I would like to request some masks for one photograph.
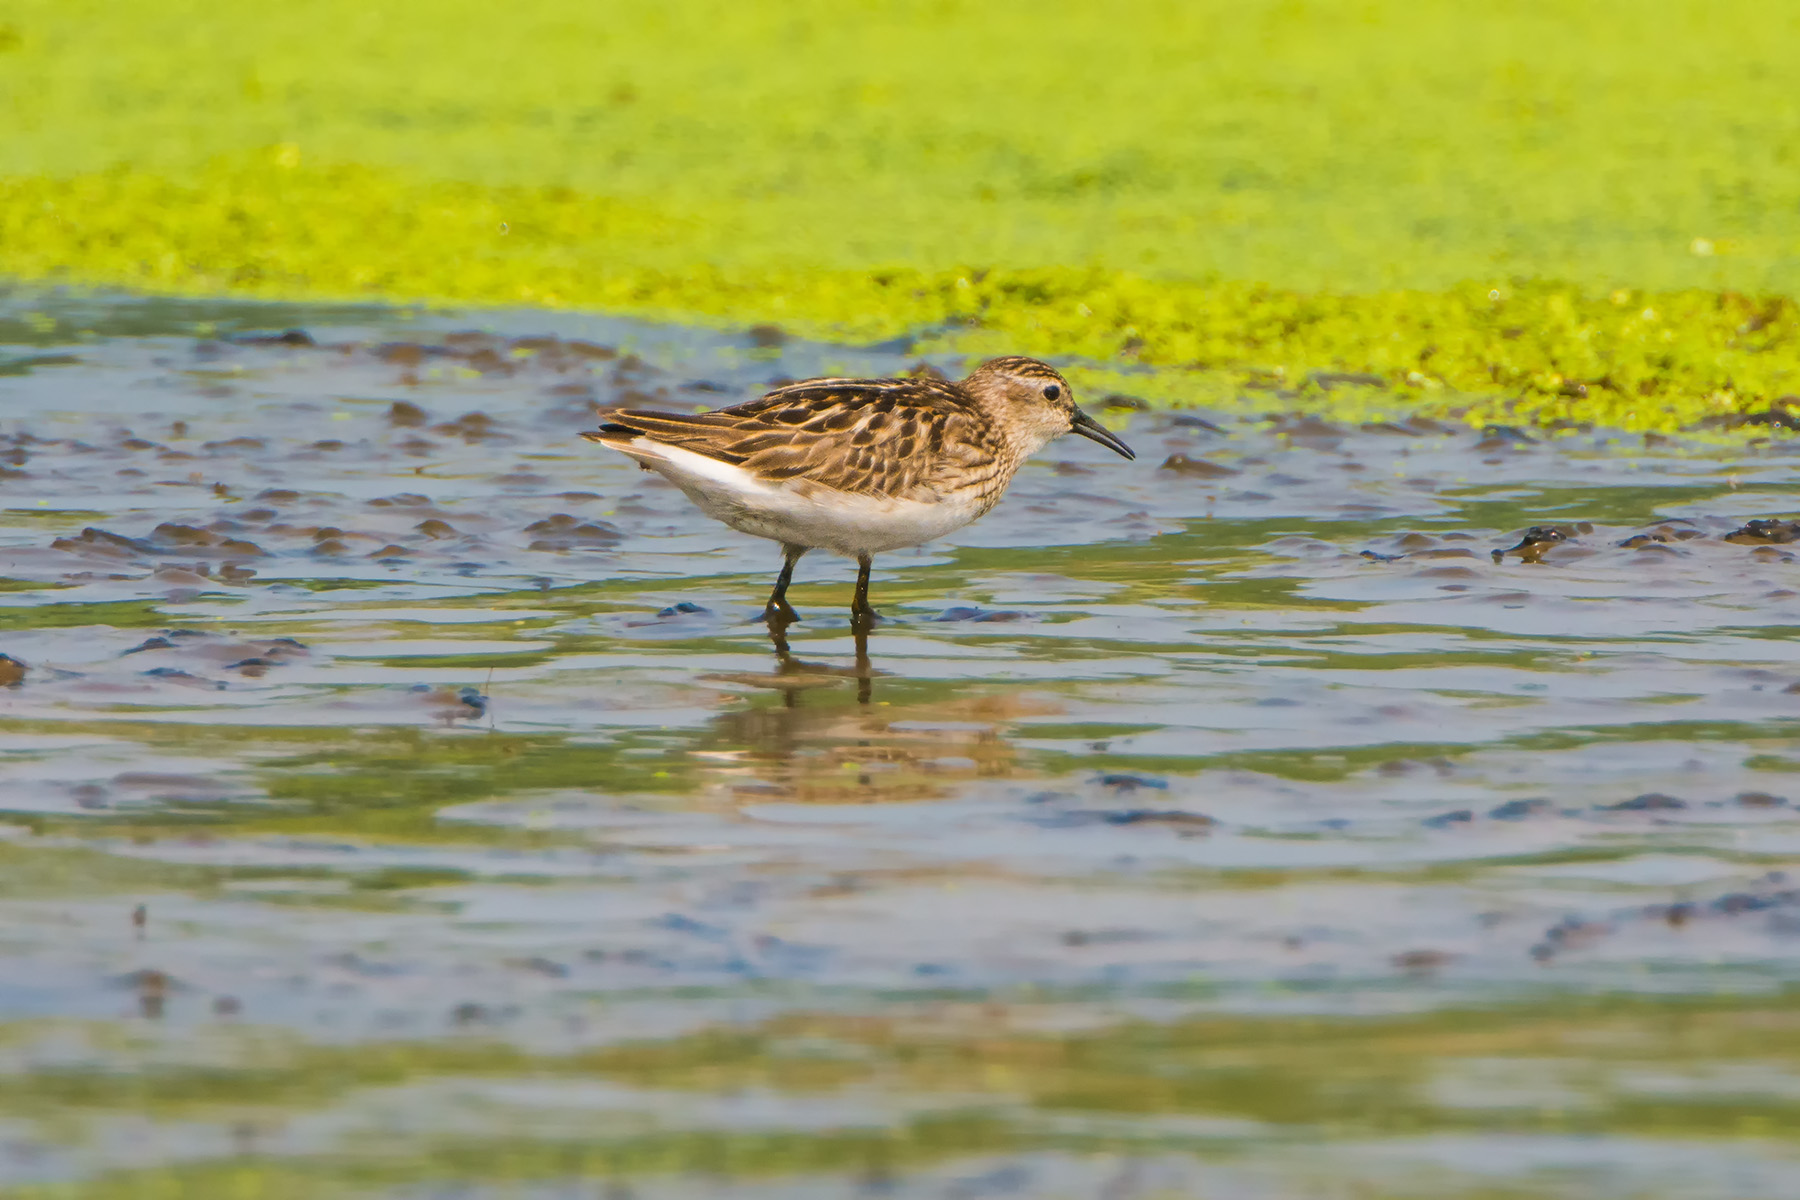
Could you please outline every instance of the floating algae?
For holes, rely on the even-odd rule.
[[[1667,431],[1709,420],[1793,421],[1782,398],[1800,394],[1792,228],[1800,113],[1786,84],[1800,29],[1755,0],[1620,0],[1476,7],[1445,0],[1326,3],[900,4],[864,8],[679,3],[623,9],[556,0],[498,22],[469,4],[314,0],[268,8],[14,0],[0,29],[0,275],[166,291],[550,306],[770,326],[842,340],[916,339],[928,349],[1029,353],[1227,371],[1215,401],[1250,379],[1349,417],[1363,376],[1398,390],[1407,407],[1436,407],[1448,390],[1519,420]],[[1192,379],[1157,398],[1192,398]]]

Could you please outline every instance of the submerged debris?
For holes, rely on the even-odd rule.
[[[1616,543],[1621,548],[1635,548],[1701,539],[1706,536],[1703,531],[1681,521],[1665,521],[1650,529],[1630,536]]]
[[[1800,540],[1800,520],[1756,519],[1747,522],[1740,528],[1726,535],[1724,540],[1739,544],[1765,545],[1776,544],[1789,544]]]
[[[1570,914],[1546,930],[1541,940],[1530,949],[1531,958],[1546,965],[1562,955],[1591,946],[1635,924],[1658,924],[1679,931],[1704,921],[1732,920],[1757,914],[1769,914],[1774,921],[1792,922],[1792,912],[1800,909],[1800,888],[1787,888],[1788,876],[1775,870],[1754,881],[1753,889],[1727,892],[1705,902],[1695,901],[1644,905],[1621,909],[1595,919]]]
[[[435,688],[427,684],[418,684],[409,689],[423,701],[426,711],[449,726],[460,720],[475,720],[488,714],[489,699],[480,688],[472,686]]]
[[[1539,562],[1546,551],[1556,545],[1571,540],[1574,531],[1562,527],[1552,526],[1534,526],[1526,529],[1516,545],[1503,549],[1497,549],[1491,552],[1493,560],[1498,564],[1507,554],[1518,553],[1523,562]]]
[[[1678,798],[1660,793],[1646,793],[1616,804],[1600,806],[1601,811],[1622,812],[1645,811],[1666,811],[1681,810],[1688,807],[1687,802]]]
[[[952,606],[929,620],[936,623],[972,622],[977,623],[1009,623],[1033,619],[1029,614],[1014,610],[989,610],[974,606]]]
[[[1203,459],[1194,459],[1185,454],[1178,453],[1168,456],[1158,469],[1196,478],[1223,478],[1238,475],[1238,470],[1213,463]]]
[[[1737,794],[1732,800],[1741,807],[1752,808],[1774,808],[1787,806],[1788,802],[1786,798],[1768,793],[1755,791],[1745,791]]]
[[[1474,449],[1479,452],[1503,449],[1516,449],[1539,444],[1539,439],[1532,437],[1521,429],[1514,426],[1502,425],[1488,425],[1475,445]]]
[[[1183,836],[1196,836],[1211,832],[1220,822],[1205,814],[1176,810],[1130,809],[1120,810],[1094,810],[1074,809],[1057,812],[1053,815],[1034,817],[1032,823],[1049,828],[1087,827],[1098,825],[1118,826],[1161,825],[1173,827]]]
[[[598,521],[585,521],[564,513],[558,513],[527,525],[524,532],[535,536],[526,549],[537,551],[560,552],[579,549],[601,549],[616,546],[624,537],[614,525]],[[421,531],[438,537],[443,535],[436,530],[426,531],[421,525]]]
[[[1549,800],[1541,798],[1533,798],[1510,801],[1489,810],[1488,816],[1496,820],[1517,821],[1552,812],[1553,806]]]
[[[1157,777],[1131,773],[1110,773],[1100,776],[1097,782],[1103,786],[1122,792],[1132,792],[1142,789],[1168,790],[1168,781]]]

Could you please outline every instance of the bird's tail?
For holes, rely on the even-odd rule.
[[[642,431],[626,425],[613,422],[609,422],[601,425],[598,430],[584,432],[580,435],[585,439],[603,444],[618,441],[630,441],[642,435]]]

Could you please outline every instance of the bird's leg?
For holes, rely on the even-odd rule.
[[[768,623],[768,632],[777,657],[777,675],[790,673],[795,667],[785,633],[788,623],[778,617],[771,616]]]
[[[783,544],[784,564],[765,608],[764,616],[772,628],[783,627],[799,620],[798,615],[786,600],[786,593],[791,581],[795,564],[806,551],[806,547]]]
[[[859,629],[865,633],[875,624],[876,614],[869,602],[868,593],[872,560],[872,555],[862,554],[857,556],[859,572],[851,610],[852,630]]]

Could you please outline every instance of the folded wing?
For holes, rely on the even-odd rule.
[[[637,410],[615,410],[605,414],[606,423],[588,438],[623,445],[642,437],[736,465],[767,482],[803,481],[849,493],[923,500],[932,498],[948,472],[961,481],[999,467],[982,447],[989,439],[972,435],[983,419],[951,385],[929,380],[876,380],[824,379],[784,387],[753,401],[713,412],[688,415]]]

